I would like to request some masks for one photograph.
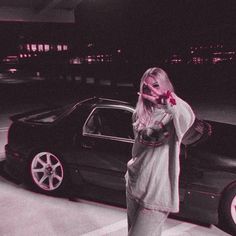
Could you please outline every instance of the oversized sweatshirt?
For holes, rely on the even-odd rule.
[[[180,163],[179,158],[181,141],[184,135],[194,122],[195,116],[190,106],[175,94],[172,94],[176,102],[176,105],[170,106],[166,109],[159,109],[157,108],[153,111],[150,122],[141,131],[134,130],[135,141],[132,150],[132,159],[127,163],[126,183],[126,187],[128,194],[138,201],[145,208],[169,212],[179,212],[179,185]],[[161,129],[160,128],[160,123],[162,124]]]

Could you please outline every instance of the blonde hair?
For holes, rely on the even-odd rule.
[[[152,108],[152,103],[142,98],[142,96],[139,96],[136,106],[133,118],[134,122],[133,125],[135,129],[139,131],[140,130],[147,126],[147,125],[151,118]],[[174,88],[166,72],[162,69],[157,67],[153,67],[146,70],[141,79],[140,84],[140,93],[142,93],[143,89],[144,82],[146,78],[151,77],[156,80],[158,79],[159,86],[165,90],[169,90],[170,92],[174,92]]]

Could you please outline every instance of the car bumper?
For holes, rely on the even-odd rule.
[[[9,146],[10,145],[6,145],[5,147],[6,159],[4,167],[4,171],[11,177],[19,182],[22,182],[24,178],[26,171],[27,162],[26,161],[23,157],[23,155],[18,153],[18,152],[13,151]]]

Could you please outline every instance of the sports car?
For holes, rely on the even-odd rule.
[[[132,145],[134,141],[132,125],[132,116],[134,109],[133,105],[124,101],[93,97],[65,107],[24,113],[12,116],[12,123],[8,132],[8,142],[5,147],[6,155],[5,171],[11,176],[16,179],[30,184],[43,193],[52,194],[58,194],[66,190],[69,185],[77,186],[91,184],[101,187],[118,191],[125,192],[125,179],[126,165],[131,156]],[[205,223],[217,224],[220,220],[236,234],[236,159],[235,151],[236,143],[235,134],[236,129],[234,125],[196,119],[193,125],[186,134],[181,145],[180,161],[181,165],[180,184],[180,216]]]

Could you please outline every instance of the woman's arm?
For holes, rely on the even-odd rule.
[[[190,106],[190,105],[176,95],[177,94],[172,93],[173,98],[175,99],[176,103],[177,104],[173,105],[167,102],[166,109],[166,111],[172,115],[176,133],[179,140],[181,141],[184,135],[187,131],[192,125],[195,119],[195,115]]]

